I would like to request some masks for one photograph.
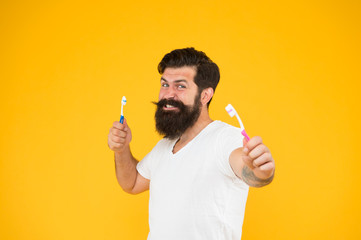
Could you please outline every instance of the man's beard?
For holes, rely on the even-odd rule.
[[[200,115],[201,109],[200,94],[197,94],[193,106],[186,106],[180,101],[169,99],[163,99],[158,102],[159,103],[153,102],[157,105],[157,109],[155,114],[156,128],[157,131],[160,135],[164,135],[164,137],[172,140],[180,137],[188,128],[193,126],[199,117]],[[164,110],[164,107],[168,104],[178,108],[178,110]]]

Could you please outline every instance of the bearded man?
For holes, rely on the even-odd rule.
[[[244,138],[240,129],[219,121],[214,121],[209,117],[208,108],[220,78],[218,66],[204,53],[193,48],[175,50],[165,55],[158,66],[158,70],[161,75],[159,98],[155,115],[157,131],[164,137],[142,161],[138,162],[131,153],[129,145],[132,138],[131,131],[126,121],[122,124],[118,122],[114,122],[108,136],[108,145],[114,153],[117,180],[124,191],[131,194],[137,194],[150,189],[149,208],[149,229],[148,240],[185,240],[202,239],[211,240],[215,239],[230,240],[241,238],[243,221],[249,186],[254,187],[261,187],[270,183],[274,175],[275,164],[269,150],[262,142],[261,137],[253,137],[247,142]]]

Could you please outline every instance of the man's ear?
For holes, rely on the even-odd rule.
[[[211,99],[213,96],[214,92],[213,88],[209,87],[209,88],[204,89],[201,94],[201,101],[202,105],[207,105],[207,104]]]

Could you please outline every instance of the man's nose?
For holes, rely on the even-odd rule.
[[[164,94],[164,98],[169,99],[174,99],[176,97],[176,93],[174,89],[171,87],[169,87],[166,91],[165,96]]]

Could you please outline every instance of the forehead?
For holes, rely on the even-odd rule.
[[[166,68],[163,73],[162,76],[162,78],[166,79],[168,81],[181,80],[194,81],[194,76],[195,78],[196,72],[195,67],[183,66],[185,67],[175,68]]]

